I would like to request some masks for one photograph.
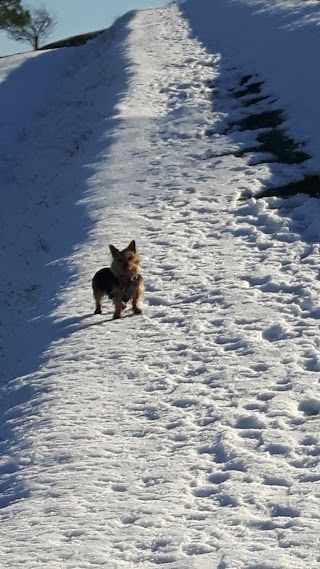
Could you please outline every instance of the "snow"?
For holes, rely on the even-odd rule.
[[[308,169],[318,172],[320,168],[317,119],[320,84],[319,74],[315,72],[317,65],[317,53],[319,45],[318,33],[320,22],[320,6],[318,0],[276,0],[272,3],[265,0],[215,0],[211,4],[207,0],[191,1],[185,3],[186,14],[190,18],[192,31],[209,50],[221,52],[223,56],[232,58],[233,63],[248,72],[257,71],[267,83],[268,87],[282,104],[287,113],[287,128],[299,140],[307,140],[314,159]],[[205,20],[202,13],[206,14]]]
[[[183,4],[129,13],[103,34],[82,47],[0,59],[1,135],[1,211],[0,416],[0,567],[32,569],[150,568],[163,565],[177,569],[314,569],[320,562],[319,520],[320,474],[319,210],[319,200],[301,194],[288,198],[256,199],[257,191],[301,179],[305,173],[316,172],[320,157],[316,136],[319,90],[317,69],[319,4],[263,0],[189,0]],[[259,152],[236,153],[253,147],[255,131],[227,130],[230,123],[245,114],[240,100],[232,96],[246,73],[262,79],[267,99],[256,108],[283,108],[286,127],[298,140],[304,140],[311,158],[299,165],[271,162]],[[135,238],[142,256],[142,271],[146,285],[143,315],[112,321],[112,307],[106,300],[102,316],[95,315],[90,281],[95,271],[110,262],[109,243],[122,248]],[[295,67],[298,50],[305,64]]]

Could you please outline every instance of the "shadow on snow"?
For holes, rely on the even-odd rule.
[[[50,388],[42,384],[36,373],[52,341],[68,335],[80,327],[105,324],[106,319],[89,323],[90,314],[54,322],[51,314],[57,305],[59,292],[76,277],[76,269],[67,265],[67,259],[87,238],[95,223],[89,216],[84,198],[90,199],[89,180],[93,173],[93,164],[97,164],[113,141],[112,132],[118,125],[116,106],[124,96],[130,76],[130,64],[123,49],[133,11],[116,22],[114,26],[84,46],[73,48],[71,56],[67,49],[43,54],[28,59],[12,72],[0,87],[0,101],[31,77],[36,78],[33,87],[35,95],[45,74],[57,57],[60,61],[64,54],[68,62],[50,83],[54,93],[48,93],[43,111],[31,104],[32,117],[23,117],[30,120],[22,132],[15,133],[17,150],[13,145],[0,165],[0,176],[7,195],[2,197],[5,208],[1,207],[5,242],[0,253],[3,270],[0,282],[1,319],[0,324],[0,451],[2,458],[0,469],[0,508],[29,496],[21,455],[32,455],[32,448],[27,449],[26,425],[39,421],[41,406]],[[64,96],[66,103],[62,108],[58,105]],[[26,375],[35,372],[35,379]],[[42,148],[47,136],[47,148]],[[56,112],[57,123],[52,118]]]

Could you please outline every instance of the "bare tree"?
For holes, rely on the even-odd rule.
[[[34,50],[38,50],[41,44],[53,31],[57,23],[54,17],[50,15],[46,8],[42,7],[34,10],[29,10],[29,20],[23,25],[18,25],[14,24],[6,26],[6,30],[10,38],[14,40],[30,44]]]

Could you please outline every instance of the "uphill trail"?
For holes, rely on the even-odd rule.
[[[239,72],[217,54],[209,54],[191,33],[176,5],[162,9],[136,12],[122,47],[130,61],[129,79],[124,95],[114,110],[115,125],[108,147],[94,167],[87,193],[81,200],[94,222],[87,240],[74,249],[68,260],[77,277],[59,292],[59,302],[52,315],[55,335],[37,371],[15,380],[16,389],[31,384],[38,396],[11,417],[16,434],[14,454],[21,467],[16,493],[25,499],[13,500],[2,530],[2,558],[8,567],[72,569],[168,566],[177,569],[200,567],[203,558],[219,569],[315,568],[320,560],[315,553],[319,537],[318,492],[320,444],[318,430],[319,402],[313,395],[320,367],[318,250],[300,238],[299,199],[294,213],[272,207],[273,201],[238,200],[242,190],[268,176],[267,167],[251,166],[245,157],[211,155],[214,142],[205,133],[221,126],[221,112],[216,109],[212,83],[228,84]],[[94,317],[90,281],[94,271],[109,262],[108,243],[123,248],[134,237],[141,253],[146,287],[143,316],[131,316],[129,309],[120,321],[111,321],[112,307],[105,301],[103,315]],[[305,544],[303,559],[298,544]],[[21,537],[29,543],[26,552]]]

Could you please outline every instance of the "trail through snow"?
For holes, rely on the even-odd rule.
[[[318,208],[316,200],[299,196],[290,200],[239,201],[241,190],[257,186],[271,175],[267,165],[251,165],[248,158],[219,153],[219,144],[231,148],[232,142],[221,135],[221,105],[226,111],[234,105],[226,93],[242,74],[218,54],[210,54],[192,35],[177,6],[136,12],[115,28],[112,38],[101,36],[88,49],[88,63],[73,62],[62,93],[45,109],[46,131],[39,115],[27,142],[20,142],[26,172],[29,156],[40,156],[39,188],[45,176],[50,193],[56,200],[37,227],[48,241],[52,261],[62,252],[58,265],[69,267],[70,275],[63,283],[64,269],[59,269],[60,285],[52,306],[48,300],[32,305],[30,319],[17,315],[19,329],[12,332],[22,344],[21,357],[11,367],[18,376],[4,386],[6,438],[2,467],[3,491],[1,516],[0,567],[86,569],[98,567],[150,567],[166,564],[177,569],[208,566],[214,569],[315,569],[319,563],[319,424],[318,373],[320,369],[319,332],[319,247],[311,241],[312,228],[306,220],[306,202]],[[105,301],[103,316],[94,316],[90,282],[93,272],[109,263],[108,243],[123,247],[135,237],[143,259],[142,273],[147,281],[143,317],[131,317],[129,309],[121,321],[111,321],[112,307]],[[70,140],[78,140],[79,148],[70,148],[69,157],[63,161],[61,148],[49,150],[71,128]],[[80,235],[76,247],[65,249],[70,211],[74,220],[70,225],[71,235]],[[55,290],[37,264],[39,290]],[[78,183],[84,189],[75,209],[73,202]],[[212,92],[212,85],[221,93],[216,103]],[[86,231],[77,230],[85,218]],[[61,244],[54,241],[58,229]],[[100,137],[91,138],[95,127]]]

